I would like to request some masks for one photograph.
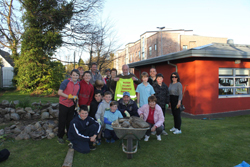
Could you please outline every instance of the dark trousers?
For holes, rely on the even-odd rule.
[[[177,110],[176,106],[178,103],[178,96],[170,95],[170,100],[172,112],[172,114],[174,118],[174,127],[179,130],[181,130],[181,121],[182,123],[181,118],[181,112],[179,107]]]
[[[64,138],[63,137],[65,133],[65,126],[66,128],[68,133],[70,123],[73,118],[75,110],[75,106],[74,105],[70,107],[67,107],[61,104],[59,104],[59,119],[58,128],[58,132],[57,136],[60,138]]]
[[[108,139],[109,141],[112,137],[114,140],[118,140],[119,139],[116,135],[114,131],[114,130],[105,129],[104,134],[104,138]]]
[[[165,130],[165,107],[162,108],[161,106],[161,108],[163,112],[164,119],[163,126],[163,130]]]
[[[72,141],[73,147],[76,151],[77,151],[81,153],[88,153],[90,152],[90,148],[91,147],[88,147],[93,145],[93,143],[94,142],[81,140],[77,139],[72,138],[74,137],[69,136],[71,143]],[[93,124],[89,126],[81,133],[85,136],[89,136],[91,137],[97,133],[99,127],[97,125]]]
[[[156,130],[156,135],[160,135],[161,134],[163,130],[163,126],[159,126],[161,127],[157,127]],[[147,122],[150,126],[150,128],[148,131],[147,129],[146,135],[149,136],[150,136],[151,133],[151,128],[155,125]]]

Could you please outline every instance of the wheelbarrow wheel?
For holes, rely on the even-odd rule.
[[[127,150],[128,152],[132,152],[133,150],[133,139],[132,138],[128,138],[127,141]],[[127,154],[127,159],[132,159],[133,158],[133,154]]]

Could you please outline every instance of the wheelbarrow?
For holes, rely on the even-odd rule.
[[[117,127],[113,127],[114,130],[118,138],[122,140],[122,148],[123,152],[127,154],[127,158],[130,159],[132,159],[133,158],[133,154],[137,152],[138,147],[139,143],[139,140],[144,136],[146,132],[149,128],[129,128]],[[123,142],[123,139],[127,139],[127,144],[126,146]],[[133,140],[136,140],[136,144],[134,147],[133,143]]]

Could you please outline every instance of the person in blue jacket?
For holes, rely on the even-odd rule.
[[[88,109],[86,105],[81,105],[80,108],[79,115],[73,118],[73,119],[70,124],[69,132],[68,133],[69,141],[71,142],[69,146],[75,150],[81,153],[89,153],[90,151],[91,150],[95,150],[95,146],[93,146],[93,142],[95,142],[97,136],[100,131],[101,126],[100,125],[97,121],[94,120],[94,118],[88,116]]]
[[[119,103],[118,108],[118,109],[121,113],[123,116],[124,117],[136,116],[139,117],[138,112],[137,113],[138,108],[136,102],[131,99],[130,97],[130,93],[128,92],[124,92],[123,94],[123,98],[120,99],[118,103]]]

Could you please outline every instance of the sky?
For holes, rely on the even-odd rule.
[[[147,31],[154,31],[159,29],[155,28],[164,26],[167,28],[193,30],[193,33],[202,36],[221,37],[225,37],[229,39],[233,39],[235,44],[250,44],[250,0],[105,0],[104,7],[102,13],[102,17],[112,19],[114,23],[114,27],[118,34],[119,41],[123,49],[127,43],[137,41],[140,37],[140,35]]]

